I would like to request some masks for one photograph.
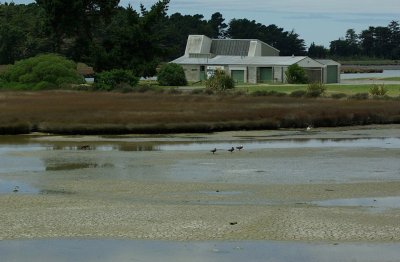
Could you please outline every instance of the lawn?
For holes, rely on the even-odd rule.
[[[274,91],[289,94],[294,91],[299,90],[306,90],[308,85],[273,85],[263,84],[251,85],[245,84],[247,85],[238,85],[235,89],[239,91],[243,91],[250,94],[256,91]],[[353,95],[359,93],[369,93],[369,91],[372,86],[371,84],[353,85],[327,84],[326,86],[327,90],[326,93],[328,96],[335,93],[343,93],[347,95]],[[400,96],[400,84],[394,84],[392,85],[385,85],[385,87],[388,91],[387,95],[393,97]]]

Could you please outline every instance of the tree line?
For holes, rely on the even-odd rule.
[[[187,15],[176,13],[169,15],[167,13],[170,0],[157,0],[149,9],[142,6],[134,7],[130,5],[122,7],[119,0],[37,0],[33,4],[23,5],[0,2],[0,64],[10,64],[22,59],[45,53],[56,53],[78,62],[83,62],[94,67],[99,72],[114,69],[128,69],[138,76],[154,76],[158,64],[177,58],[184,53],[188,34],[203,34],[213,38],[259,39],[273,46],[281,51],[281,55],[308,55],[312,57],[336,57],[363,56],[398,59],[400,55],[400,35],[399,24],[393,21],[388,27],[371,27],[357,35],[352,29],[348,30],[345,38],[333,41],[329,49],[313,44],[307,49],[304,40],[294,31],[287,31],[273,24],[265,25],[249,19],[233,19],[227,22],[221,13],[216,12],[208,19],[201,14]]]
[[[366,58],[389,59],[396,60],[400,59],[400,26],[398,21],[392,21],[386,26],[381,26],[375,27],[371,26],[367,29],[363,30],[358,34],[354,29],[348,29],[344,37],[338,39],[330,42],[329,50],[323,46],[315,45],[313,42],[308,50],[309,56],[322,58],[327,57],[344,58],[348,58],[352,59],[357,58]]]
[[[293,30],[289,32],[275,25],[265,25],[246,19],[234,19],[227,23],[221,13],[216,12],[208,20],[202,14],[186,15],[179,13],[167,15],[169,0],[159,0],[147,9],[142,5],[136,8],[130,5],[126,7],[119,6],[119,0],[36,0],[36,2],[26,5],[20,5],[12,3],[0,3],[0,64],[11,64],[18,60],[34,56],[43,53],[57,53],[75,61],[86,63],[94,67],[97,72],[117,68],[133,70],[135,75],[146,76],[151,76],[155,74],[157,65],[181,56],[184,52],[188,34],[203,34],[213,38],[244,38],[259,39],[281,50],[281,55],[306,55],[306,50],[304,42]]]

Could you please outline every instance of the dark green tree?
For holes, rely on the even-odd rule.
[[[306,52],[305,47],[304,40],[299,38],[299,35],[293,31],[293,30],[289,32],[284,30],[273,24],[268,26],[258,23],[254,20],[251,21],[247,19],[232,19],[229,24],[229,27],[226,32],[227,37],[235,39],[258,39],[280,50],[280,54],[284,56],[293,55],[304,55]]]
[[[325,46],[319,45],[315,45],[314,41],[310,46],[308,50],[308,56],[312,58],[327,58],[329,51],[329,50],[324,47]]]
[[[95,26],[110,20],[112,12],[115,10],[119,3],[119,0],[72,0],[68,1],[58,0],[36,0],[37,5],[43,9],[46,15],[46,24],[51,35],[53,46],[53,51],[59,53],[72,53],[76,60],[80,60],[83,55],[82,52],[76,52],[77,49],[87,50],[92,39]],[[75,49],[75,52],[71,50],[69,49]]]
[[[212,14],[211,18],[208,22],[208,23],[211,27],[212,31],[212,33],[210,36],[210,37],[215,38],[224,38],[226,33],[226,30],[228,26],[225,22],[224,24],[225,19],[224,19],[222,14],[218,12],[217,12],[213,14]]]

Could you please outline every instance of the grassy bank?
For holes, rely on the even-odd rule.
[[[255,92],[262,91],[269,92],[273,91],[288,94],[292,93],[293,91],[302,90],[306,90],[308,85],[278,85],[258,84],[256,85],[240,85],[236,87],[236,90],[244,92],[251,94]],[[368,84],[362,85],[347,85],[334,84],[330,85],[326,85],[326,95],[329,96],[336,93],[341,93],[345,94],[349,96],[354,95],[358,93],[368,93],[372,85]],[[391,85],[385,85],[385,87],[388,91],[387,95],[392,97],[396,97],[400,96],[400,85],[396,84]],[[393,78],[392,81],[396,81]]]
[[[340,60],[339,62],[343,65],[358,65],[362,66],[377,65],[400,65],[400,61],[396,60],[388,60],[376,59],[374,60],[368,59],[364,60]]]
[[[393,100],[350,100],[314,99],[283,97],[264,97],[227,95],[218,96],[179,94],[136,93],[126,94],[117,93],[65,92],[50,91],[46,92],[0,92],[0,134],[15,134],[33,132],[40,132],[64,134],[106,134],[151,133],[199,132],[207,132],[229,130],[295,128],[301,128],[311,124],[315,126],[335,126],[400,123],[400,110],[399,101]]]

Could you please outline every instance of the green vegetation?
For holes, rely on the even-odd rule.
[[[235,86],[234,80],[230,76],[225,73],[225,71],[220,70],[216,70],[213,75],[209,78],[207,79],[206,84],[206,89],[219,92],[234,88]]]
[[[168,64],[163,65],[157,75],[157,77],[158,81],[161,86],[186,86],[187,82],[183,68],[180,65],[172,63],[168,63]]]
[[[95,75],[95,82],[94,86],[96,90],[111,91],[117,89],[129,89],[136,86],[139,82],[139,78],[134,76],[132,72],[127,70],[116,69],[109,71],[104,71]]]
[[[60,88],[70,87],[71,85],[82,84],[84,81],[83,77],[78,74],[76,68],[76,63],[58,55],[52,54],[48,54],[46,55],[39,55],[35,57],[19,61],[13,65],[8,67],[6,71],[2,75],[3,88],[13,89],[36,90]]]
[[[280,92],[288,94],[299,90],[306,91],[308,86],[309,85],[276,85],[260,84],[254,85],[245,84],[239,85],[234,90],[242,91],[249,94],[259,91],[273,91]],[[330,84],[325,85],[326,88],[325,95],[330,96],[337,93],[342,93],[349,96],[359,93],[369,93],[369,89],[371,88],[371,85],[367,84],[350,85]],[[386,95],[392,97],[396,97],[400,96],[400,85],[396,84],[390,85],[386,84],[385,87],[388,91]]]
[[[297,64],[292,64],[294,65],[289,66],[286,72],[285,73],[288,83],[293,84],[305,84],[308,82],[308,78],[306,74],[304,69],[302,68]]]
[[[370,87],[369,93],[373,96],[378,97],[382,97],[386,95],[388,91],[385,87],[384,85],[372,85],[374,86]]]
[[[306,94],[306,96],[311,97],[318,97],[324,94],[326,90],[326,86],[323,83],[319,82],[316,82],[308,84]]]

